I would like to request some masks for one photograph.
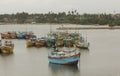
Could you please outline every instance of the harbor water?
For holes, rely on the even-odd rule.
[[[42,47],[38,48],[34,47],[28,48],[26,46],[26,40],[18,39],[11,39],[15,45],[13,52],[15,52],[13,54],[9,55],[0,55],[0,76],[120,76],[120,34],[120,30],[118,29],[114,30],[106,29],[100,29],[94,30],[96,29],[92,30],[65,30],[63,31],[73,32],[78,32],[82,33],[83,36],[87,38],[87,40],[90,44],[90,45],[89,49],[80,49],[81,53],[80,60],[77,66],[58,65],[49,63],[48,60],[48,52],[52,50],[51,48]],[[33,31],[38,37],[42,37],[44,36],[51,31],[61,31],[63,30],[57,30],[55,29],[62,26],[59,24],[31,24],[20,24],[22,25],[16,24],[10,24],[8,25],[0,25],[0,32],[17,31],[22,31],[20,32],[27,31]],[[74,25],[66,24],[66,26],[81,26],[79,25]]]

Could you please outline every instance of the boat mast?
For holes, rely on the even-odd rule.
[[[52,25],[50,23],[50,33],[52,33]]]
[[[87,42],[87,34],[86,32],[86,37],[85,41]]]
[[[0,40],[2,40],[1,33],[0,35]]]

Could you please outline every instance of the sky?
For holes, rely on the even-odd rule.
[[[20,12],[36,13],[48,13],[50,11],[57,13],[60,12],[66,12],[70,11],[75,10],[81,14],[86,13],[120,13],[120,0],[0,0],[0,14],[10,14]]]

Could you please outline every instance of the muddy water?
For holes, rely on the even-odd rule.
[[[81,57],[79,62],[77,66],[67,66],[51,64],[48,61],[47,56],[49,51],[53,49],[43,47],[39,48],[34,48],[36,47],[30,48],[26,48],[26,44],[25,46],[26,41],[24,40],[13,39],[12,41],[13,41],[15,45],[14,52],[12,55],[0,55],[0,76],[120,76],[120,35],[120,30],[79,30],[76,31],[79,32],[83,33],[83,36],[87,37],[87,38],[90,43],[90,45],[89,50],[82,50],[81,48]],[[50,30],[50,25],[48,24],[32,25],[28,24],[24,25],[16,25],[12,24],[11,26],[9,25],[0,25],[0,32],[11,31],[33,31],[38,37],[45,36]],[[56,30],[56,28],[60,26],[56,24],[51,26],[51,30]],[[72,31],[67,31],[69,32],[73,32],[76,30],[70,30]],[[79,25],[75,25],[73,26],[77,26]],[[72,25],[67,25],[70,26]]]

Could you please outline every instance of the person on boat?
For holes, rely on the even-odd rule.
[[[13,45],[12,41],[9,41],[8,46],[14,47],[14,43]]]
[[[58,51],[58,49],[56,45],[56,44],[54,46],[53,45],[54,51]]]
[[[7,46],[8,41],[6,41],[5,40],[4,45]]]

